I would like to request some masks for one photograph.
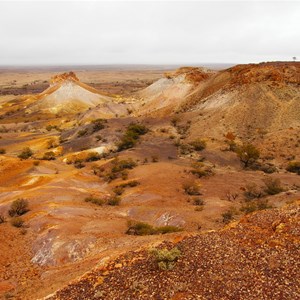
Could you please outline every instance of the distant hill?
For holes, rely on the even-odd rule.
[[[99,104],[103,104],[112,101],[110,97],[103,95],[97,90],[81,82],[73,72],[69,72],[54,76],[50,81],[50,87],[43,92],[33,97],[37,100],[34,104],[27,109],[27,112],[36,112],[34,111],[49,112],[55,114],[61,112],[70,113],[74,113],[87,110],[87,109],[95,107]]]

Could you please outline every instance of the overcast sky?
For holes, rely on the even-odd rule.
[[[218,1],[147,1],[100,1],[66,1],[35,2],[25,1],[1,1],[0,6],[0,65],[19,65],[114,64],[175,64],[222,63],[242,63],[281,60],[291,60],[293,56],[300,56],[300,2],[280,1]]]

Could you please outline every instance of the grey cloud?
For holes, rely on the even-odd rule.
[[[166,64],[222,62],[244,63],[271,60],[290,60],[292,56],[300,55],[298,16],[300,12],[300,3],[285,1],[278,2],[242,1],[218,1],[146,2],[142,1],[126,2],[97,2],[93,1],[69,2],[58,1],[52,2],[8,2],[0,2],[0,65],[15,64],[103,64],[119,63]]]

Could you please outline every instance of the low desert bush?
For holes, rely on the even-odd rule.
[[[90,202],[97,205],[101,206],[105,204],[105,201],[103,199],[94,197],[87,197],[86,199],[85,197],[85,202]]]
[[[6,150],[4,148],[0,148],[0,152],[1,156],[2,154],[6,154]]]
[[[19,228],[23,227],[24,223],[24,220],[22,218],[18,217],[13,217],[10,221],[11,225],[15,227]]]
[[[205,141],[200,139],[197,139],[195,140],[191,142],[190,143],[190,144],[193,148],[195,151],[201,151],[205,149],[206,147],[206,143]]]
[[[148,223],[142,222],[129,221],[128,224],[128,228],[126,232],[127,234],[132,235],[137,235],[141,236],[146,235],[163,234],[177,232],[182,231],[182,228],[175,226],[165,225],[167,226],[154,227]]]
[[[141,124],[133,123],[127,127],[127,128],[125,133],[120,141],[117,145],[118,149],[118,151],[120,151],[128,149],[134,147],[138,140],[140,136],[145,134],[150,130],[145,126]]]
[[[198,206],[204,206],[205,203],[204,200],[198,197],[197,197],[193,199],[193,205]]]
[[[53,151],[51,151],[44,153],[44,154],[42,158],[42,160],[54,160],[56,159],[55,154]]]
[[[119,185],[119,186],[114,187],[113,190],[114,193],[119,196],[120,194],[121,196],[124,192],[124,187],[123,187]]]
[[[103,180],[110,182],[120,177],[124,180],[126,180],[128,177],[128,169],[133,169],[137,164],[130,158],[126,160],[120,160],[117,158],[112,161],[112,166],[110,170],[104,173],[102,173],[99,175],[105,179]]]
[[[194,182],[187,182],[183,184],[183,188],[186,194],[191,195],[201,195],[200,189],[198,185]]]
[[[92,129],[93,133],[101,130],[105,128],[105,123],[107,123],[107,120],[103,119],[99,119],[101,118],[94,120],[92,121],[93,127]]]
[[[190,171],[191,173],[199,178],[204,177],[210,176],[214,174],[213,168],[209,166],[205,166],[204,164],[200,162],[197,162],[192,164],[192,170]]]
[[[294,162],[290,162],[287,167],[286,170],[293,173],[298,173],[296,174],[300,175],[300,161],[292,161]]]
[[[247,168],[251,166],[252,164],[256,162],[260,155],[260,153],[259,151],[254,145],[250,144],[243,144],[243,145],[238,147],[236,150],[236,152],[240,160],[244,165],[245,168]]]
[[[119,185],[119,186],[124,188],[127,187],[134,187],[140,185],[140,182],[136,180],[133,180],[126,182]]]
[[[234,218],[234,211],[233,209],[229,209],[223,213],[222,214],[222,222],[226,224],[230,223]]]
[[[114,173],[117,173],[122,171],[126,169],[132,169],[137,166],[136,162],[131,159],[132,158],[121,160],[120,160],[116,158],[116,159],[112,161],[113,166],[111,171]]]
[[[109,198],[106,203],[108,203],[106,204],[112,206],[116,206],[120,205],[121,201],[121,198],[117,196],[113,196]]]
[[[82,137],[86,135],[87,135],[88,131],[88,129],[81,129],[83,130],[79,130],[77,134],[78,137]]]
[[[181,255],[181,251],[176,247],[173,248],[169,250],[168,248],[160,249],[155,248],[150,250],[151,255],[155,258],[156,261],[159,268],[159,269],[164,270],[169,270],[173,269],[177,261]]]
[[[28,205],[28,201],[24,199],[20,198],[12,202],[12,203],[8,212],[8,214],[12,217],[16,216],[20,216],[24,214],[29,211]]]
[[[267,209],[273,208],[271,207],[273,206],[269,204],[267,199],[256,199],[258,200],[254,200],[244,203],[240,210],[246,214],[251,213],[255,211]]]
[[[284,191],[284,189],[281,185],[280,179],[274,179],[270,177],[268,177],[264,179],[265,188],[264,189],[265,193],[269,195],[274,195],[280,193]]]
[[[84,164],[82,159],[76,159],[74,162],[74,167],[78,169],[80,169],[86,166],[84,165],[86,164]]]
[[[91,162],[100,160],[103,157],[97,152],[92,152],[88,153],[88,154],[85,160],[87,162]]]
[[[254,183],[250,183],[246,185],[245,189],[244,194],[246,201],[249,200],[260,198],[264,196],[264,191],[263,193],[262,188],[257,186],[258,185]]]
[[[5,218],[3,214],[0,214],[0,224],[4,223],[5,222]]]
[[[30,158],[33,154],[33,152],[29,147],[25,147],[27,148],[24,148],[20,154],[19,153],[18,158],[22,159],[26,159]]]

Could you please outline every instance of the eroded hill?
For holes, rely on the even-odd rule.
[[[240,272],[230,265],[234,255],[254,273],[258,248],[266,260],[278,248],[269,244],[267,237],[278,239],[284,257],[293,259],[298,252],[289,248],[282,232],[271,230],[269,223],[260,223],[263,218],[284,220],[287,237],[297,244],[298,226],[298,202],[300,195],[299,168],[300,153],[299,148],[300,124],[299,111],[299,63],[267,63],[255,65],[241,65],[226,70],[214,71],[202,68],[184,68],[166,73],[163,77],[146,88],[128,95],[108,96],[81,82],[74,73],[62,74],[54,77],[49,88],[39,94],[16,97],[4,96],[0,99],[2,111],[0,122],[0,215],[4,219],[0,225],[1,241],[0,251],[7,254],[0,256],[0,290],[3,296],[18,299],[39,299],[62,289],[58,294],[59,299],[150,299],[192,299],[196,295],[203,298],[215,295],[222,297],[232,296],[235,285],[229,271]],[[147,250],[165,241],[173,243],[192,235],[178,244],[183,255],[178,261],[179,269],[166,273],[159,271]],[[64,289],[61,288],[103,262],[109,263],[105,274],[93,272],[78,283]],[[29,205],[22,215],[11,213],[15,201],[22,199]],[[222,269],[220,260],[213,261],[214,254],[221,258],[225,249],[228,254],[228,269]],[[203,255],[220,273],[209,272],[204,277]],[[219,230],[227,224],[242,219],[235,229]],[[135,279],[137,267],[145,271],[142,283]],[[243,290],[252,289],[249,277],[240,283]],[[179,270],[185,270],[194,281],[191,287]],[[258,285],[263,291],[270,287],[259,276]],[[172,286],[178,285],[178,277],[183,278],[182,290],[172,290]],[[295,279],[299,275],[287,259],[286,263]],[[128,277],[127,290],[121,289],[120,279]],[[280,281],[275,294],[267,294],[270,299],[286,285]],[[282,269],[275,269],[285,280],[291,280]],[[226,289],[218,290],[211,285],[216,280]],[[129,259],[126,263],[119,256],[128,250]],[[136,261],[131,251],[145,249],[136,255],[142,259]],[[199,261],[199,274],[193,267],[191,260]],[[263,241],[256,247],[250,246],[254,238]],[[243,250],[252,255],[243,263]],[[271,282],[275,286],[275,273],[271,270]],[[156,288],[160,286],[167,287],[162,294]],[[259,210],[266,210],[258,214],[243,216]],[[204,279],[202,289],[195,283]],[[270,272],[261,269],[259,264],[256,272]],[[289,288],[286,295],[295,296]],[[154,275],[152,284],[147,274]],[[170,273],[175,276],[168,283]],[[292,208],[282,209],[288,203]],[[290,286],[294,287],[295,281],[290,281]],[[237,273],[239,279],[245,273]],[[248,162],[247,154],[253,155]],[[213,233],[201,234],[214,229]],[[153,288],[153,295],[148,291]],[[222,294],[227,289],[229,294]]]

